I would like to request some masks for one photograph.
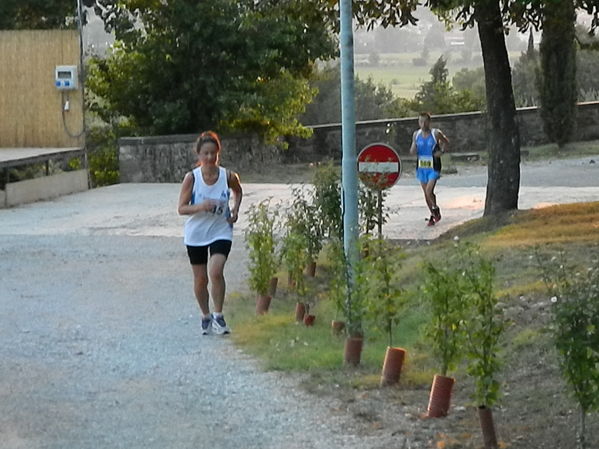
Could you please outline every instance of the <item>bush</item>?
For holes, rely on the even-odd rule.
[[[313,202],[317,211],[317,215],[320,220],[320,226],[324,238],[333,239],[342,239],[343,229],[341,202],[341,190],[339,170],[330,162],[329,162],[318,167],[314,173],[313,182],[314,189],[313,198]]]
[[[433,353],[440,366],[440,375],[447,376],[448,370],[454,370],[462,355],[464,340],[463,329],[465,322],[466,305],[462,291],[462,271],[451,261],[444,266],[439,266],[429,261],[424,266],[423,295],[430,307],[432,319],[425,329],[425,335],[431,343]]]
[[[468,244],[459,246],[460,269],[462,270],[462,293],[468,309],[464,327],[467,349],[466,354],[469,361],[467,371],[475,380],[475,389],[474,398],[480,407],[492,407],[499,398],[500,383],[495,379],[500,367],[499,354],[499,341],[505,326],[505,322],[494,291],[495,267],[492,261],[480,254],[479,248],[474,245]]]
[[[88,155],[88,162],[92,186],[97,187],[119,183],[118,135],[111,126],[106,125],[93,127],[88,130],[86,140],[89,152]]]
[[[270,199],[252,205],[247,212],[248,218],[248,226],[245,232],[245,238],[250,260],[249,269],[249,283],[252,290],[261,295],[266,295],[268,291],[270,281],[277,271],[275,231],[277,219],[277,211],[271,212],[269,207],[270,203]]]
[[[395,283],[393,279],[395,274],[399,270],[402,257],[400,250],[392,245],[387,239],[368,239],[368,253],[364,258],[363,263],[367,275],[368,291],[365,301],[365,310],[367,318],[375,327],[387,335],[389,347],[393,347],[393,332],[400,320],[400,316],[405,303],[405,294]]]
[[[585,447],[585,422],[587,413],[599,410],[599,259],[594,259],[588,268],[579,270],[569,265],[563,253],[548,260],[536,250],[536,259],[552,301],[552,320],[551,327],[555,346],[560,357],[561,372],[580,408],[580,418],[579,441],[581,449]]]

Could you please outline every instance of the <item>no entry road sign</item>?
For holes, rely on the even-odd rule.
[[[400,177],[401,171],[401,162],[399,157],[393,148],[388,145],[381,143],[376,143],[367,146],[358,154],[358,172],[360,180],[367,186],[373,189],[382,190],[392,187]]]

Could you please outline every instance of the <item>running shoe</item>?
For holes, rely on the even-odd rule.
[[[433,215],[431,215],[427,222],[427,226],[434,226],[435,224],[435,220]]]
[[[209,318],[202,318],[201,326],[202,328],[202,335],[208,335],[211,333],[212,329],[212,317],[207,317]]]
[[[432,210],[433,217],[435,221],[435,222],[439,222],[441,220],[441,216],[440,209],[441,208],[437,207]]]
[[[213,315],[212,320],[212,332],[218,335],[228,334],[231,332],[229,327],[227,325],[223,316],[222,315],[218,316]]]

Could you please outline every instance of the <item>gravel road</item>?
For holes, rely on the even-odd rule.
[[[191,448],[242,449],[259,448],[420,448],[425,443],[411,437],[414,423],[398,413],[396,431],[363,431],[356,420],[338,404],[298,390],[295,380],[264,372],[225,338],[201,337],[197,307],[191,292],[191,274],[181,240],[183,218],[174,214],[179,185],[126,184],[108,187],[35,204],[0,211],[0,449]],[[425,211],[420,189],[405,178],[392,190],[388,201],[393,213],[385,231],[392,237],[430,239],[454,225],[482,214],[484,187],[478,184],[479,171],[464,177],[444,177],[438,191],[445,219],[432,229],[424,226]],[[532,186],[523,181],[521,208],[561,202],[596,200],[599,196],[599,178],[596,164],[585,168],[589,181],[582,186],[559,183],[574,163],[565,163],[550,172],[545,165],[531,171]],[[241,236],[242,217],[226,272],[229,292],[245,290],[246,257]],[[288,185],[247,185],[244,205],[271,196],[284,200],[289,197]],[[538,179],[546,179],[546,185],[538,186]]]
[[[201,337],[197,307],[191,292],[191,275],[181,238],[167,236],[181,232],[181,219],[174,214],[175,186],[114,186],[0,212],[0,431],[0,449],[176,448],[259,449],[278,448],[381,448],[404,441],[383,432],[361,437],[354,420],[334,402],[325,402],[297,389],[295,380],[262,371],[253,361],[239,352],[226,337]],[[245,290],[245,253],[238,237],[226,269],[229,291]]]

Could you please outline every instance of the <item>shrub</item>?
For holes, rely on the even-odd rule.
[[[246,245],[249,250],[249,280],[250,288],[261,295],[266,295],[268,291],[270,281],[276,272],[277,266],[275,250],[276,250],[275,231],[277,219],[277,211],[271,212],[269,207],[270,203],[270,199],[252,205],[247,212],[248,218],[248,226],[245,232]]]
[[[536,259],[552,302],[552,321],[551,326],[554,343],[559,355],[561,371],[580,409],[579,448],[586,448],[585,431],[586,415],[590,412],[599,410],[599,259],[595,258],[587,269],[577,270],[569,265],[562,253],[548,260],[535,250]]]

